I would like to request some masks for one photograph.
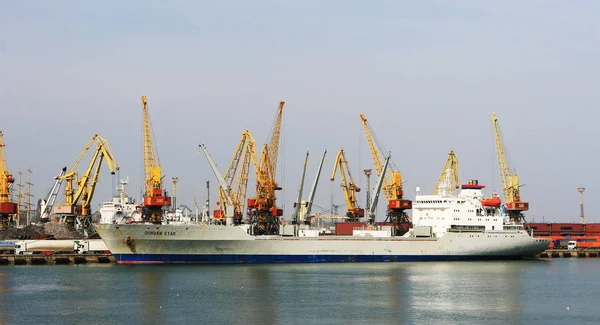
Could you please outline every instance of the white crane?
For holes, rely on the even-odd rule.
[[[217,167],[215,163],[208,152],[205,145],[201,143],[199,146],[204,153],[219,183],[224,190],[225,194],[226,202],[222,202],[225,212],[226,220],[226,225],[230,226],[234,224],[234,217],[233,200],[231,196],[231,188],[227,186],[227,184],[223,176]]]
[[[42,199],[40,207],[40,219],[43,223],[49,221],[50,215],[55,202],[63,180],[62,176],[66,173],[67,167],[63,167],[59,175],[55,178],[55,182],[46,199]]]

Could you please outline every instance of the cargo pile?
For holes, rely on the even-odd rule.
[[[73,227],[66,223],[51,222],[46,224],[31,225],[21,228],[12,228],[0,230],[0,240],[18,239],[22,240],[33,239],[78,239],[86,237],[82,233],[78,231]]]

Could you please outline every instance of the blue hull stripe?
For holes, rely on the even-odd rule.
[[[158,264],[181,263],[323,263],[346,262],[398,262],[421,261],[445,261],[476,260],[523,259],[519,256],[500,256],[478,255],[188,255],[166,254],[113,254],[119,264]]]

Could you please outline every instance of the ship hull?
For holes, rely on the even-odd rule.
[[[441,238],[410,238],[400,237],[380,238],[349,236],[292,237],[272,236],[250,236],[241,227],[186,225],[136,225],[96,225],[97,230],[119,264],[222,263],[310,263],[434,261],[516,259],[533,258],[548,247],[549,241],[533,238],[522,231],[507,232],[467,233],[449,233]]]

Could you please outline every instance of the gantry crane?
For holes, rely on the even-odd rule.
[[[527,211],[529,208],[529,203],[521,201],[519,180],[518,176],[510,165],[507,159],[502,137],[495,113],[492,113],[492,117],[495,135],[496,145],[500,175],[503,188],[503,193],[506,211],[512,221],[519,222],[524,221],[523,211]]]
[[[339,167],[342,178],[342,187],[344,191],[347,207],[347,211],[346,215],[349,222],[357,222],[364,217],[365,213],[364,209],[358,207],[356,196],[356,192],[360,192],[360,188],[356,184],[353,179],[343,149],[341,149],[338,153],[335,160],[333,172],[330,180],[334,182],[336,173]]]
[[[283,215],[282,209],[278,209],[276,205],[276,200],[275,191],[281,189],[276,182],[275,178],[280,138],[280,133],[283,109],[285,101],[281,100],[279,105],[269,142],[262,147],[260,164],[257,170],[256,197],[248,198],[248,210],[251,217],[253,234],[258,235],[264,235],[279,234],[280,221],[279,217]]]
[[[3,139],[3,134],[0,130],[0,228],[7,228],[13,226],[13,215],[17,213],[17,203],[11,202],[10,197],[10,188],[14,181],[12,174],[8,171]]]
[[[58,179],[65,180],[65,203],[54,207],[54,213],[58,215],[62,221],[87,231],[92,230],[91,219],[91,203],[98,179],[102,163],[105,160],[112,175],[120,169],[114,158],[108,142],[98,134],[94,134],[72,167]],[[96,146],[91,160],[83,174],[79,175],[76,170],[79,164],[90,149],[96,142]],[[73,186],[76,181],[77,187]]]
[[[231,192],[230,193],[233,201],[234,223],[238,224],[242,223],[243,216],[245,211],[244,207],[246,203],[247,187],[251,162],[257,169],[258,163],[256,156],[256,143],[249,130],[245,130],[242,135],[235,152],[224,177],[226,183]],[[221,221],[224,216],[224,210],[215,210],[214,217],[217,222]],[[225,197],[225,190],[220,185],[219,190],[220,199],[219,204],[226,202]]]
[[[382,187],[383,192],[388,202],[387,211],[387,220],[391,221],[394,225],[395,235],[400,236],[407,232],[410,221],[404,210],[412,209],[412,201],[404,199],[402,175],[400,171],[395,168],[390,167],[390,171],[386,173]],[[383,160],[382,147],[376,140],[364,114],[360,114],[369,146],[375,168],[379,177],[382,173],[383,169]]]
[[[163,182],[162,169],[159,161],[155,144],[153,137],[151,122],[147,106],[147,100],[146,96],[142,95],[143,113],[143,135],[145,187],[144,206],[143,214],[145,220],[149,220],[154,224],[161,224],[165,208],[171,206],[171,199],[163,188]]]
[[[451,151],[448,156],[446,163],[439,177],[437,184],[435,185],[433,195],[437,195],[446,196],[452,195],[455,190],[459,188],[458,160],[454,152],[455,151]]]

